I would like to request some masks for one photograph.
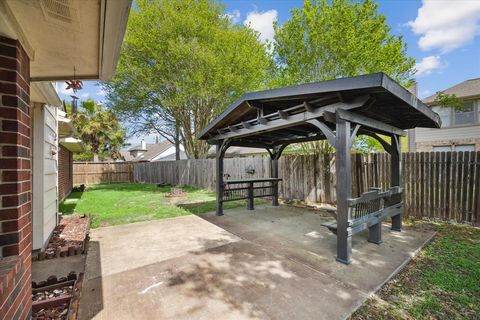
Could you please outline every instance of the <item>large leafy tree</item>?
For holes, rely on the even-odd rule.
[[[341,0],[305,0],[302,9],[292,9],[292,17],[281,26],[275,25],[275,39],[274,48],[277,60],[278,71],[275,77],[276,84],[281,85],[311,82],[378,72],[384,72],[401,83],[407,85],[414,73],[415,60],[407,56],[406,52],[407,46],[401,36],[391,35],[390,28],[386,22],[386,17],[378,12],[378,5],[372,0],[357,1]]]
[[[113,111],[109,110],[105,110],[103,106],[98,104],[93,99],[80,102],[82,107],[80,110],[71,111],[71,116],[73,124],[76,130],[76,137],[82,140],[86,145],[86,151],[82,153],[74,155],[76,160],[97,161],[101,158],[112,158],[116,159],[119,155],[119,151],[123,144],[125,139],[125,132]]]
[[[401,36],[392,35],[390,28],[386,22],[386,17],[378,12],[378,5],[372,0],[357,1],[341,0],[305,0],[302,9],[293,9],[291,18],[281,26],[275,24],[275,33],[274,52],[276,61],[271,86],[281,86],[312,82],[378,72],[384,72],[402,84],[408,86],[411,79],[415,72],[414,67],[415,61],[406,54],[407,46]],[[356,149],[360,151],[374,150],[381,147],[378,143],[363,137],[356,142]],[[327,142],[310,144],[305,148],[317,150],[321,153],[330,150]]]
[[[222,5],[212,0],[137,0],[135,9],[131,13],[116,75],[113,80],[105,84],[108,101],[126,122],[130,122],[137,132],[157,132],[172,141],[178,133],[188,156],[192,158],[204,157],[208,150],[208,145],[203,141],[198,141],[196,137],[200,130],[207,126],[215,117],[244,92],[257,89],[263,84],[270,61],[265,47],[260,43],[256,32],[244,26],[235,24],[226,16]]]

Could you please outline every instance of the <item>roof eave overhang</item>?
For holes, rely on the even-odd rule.
[[[31,74],[30,81],[54,81],[75,79],[80,80],[109,80],[114,75],[127,25],[128,17],[131,6],[132,0],[100,0],[100,11],[99,36],[97,45],[99,50],[96,72],[84,73],[78,71],[74,74],[73,67],[71,72],[60,73],[55,69],[50,69],[46,72]],[[29,35],[24,32],[22,26],[17,20],[8,4],[4,1],[0,1],[0,36],[4,36],[9,38],[18,40],[26,52],[31,61],[35,62],[36,51],[39,48],[34,48],[29,40]],[[58,38],[59,48],[62,48],[61,43],[66,39]],[[30,17],[33,19],[39,19],[39,17]],[[53,60],[58,59],[52,56]]]
[[[99,51],[99,80],[108,80],[113,77],[118,61],[121,47],[127,26],[128,16],[130,11],[132,0],[102,0],[101,7],[101,23]]]
[[[46,104],[52,106],[59,107],[63,104],[57,93],[55,88],[52,83],[48,82],[31,82],[31,101]]]
[[[83,152],[86,150],[83,141],[80,140],[72,137],[68,137],[64,138],[60,138],[59,143],[64,147],[70,151],[74,153],[78,153]]]

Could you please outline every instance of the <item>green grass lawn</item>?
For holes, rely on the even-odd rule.
[[[121,183],[117,184],[106,184],[92,185],[84,192],[72,192],[70,196],[61,203],[59,209],[64,214],[86,214],[92,217],[91,228],[150,220],[167,218],[185,215],[202,213],[215,210],[215,193],[191,187],[182,187],[187,194],[187,197],[175,198],[168,198],[164,195],[170,191],[170,186],[160,187],[149,184]],[[245,201],[227,202],[224,208],[231,208],[245,205]]]
[[[390,281],[378,292],[376,297],[370,299],[352,315],[352,319],[480,319],[480,229],[463,225],[455,225],[437,224],[432,226],[438,233],[431,243],[420,252],[405,269]],[[424,224],[419,223],[416,227],[425,227]]]

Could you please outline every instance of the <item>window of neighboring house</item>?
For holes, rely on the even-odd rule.
[[[460,151],[467,152],[475,151],[475,145],[473,144],[466,144],[462,145],[456,145],[455,147],[455,151],[460,152]]]
[[[463,110],[453,110],[452,108],[448,108],[436,106],[431,109],[440,116],[442,123],[442,128],[480,123],[480,103],[477,101],[477,107],[475,101],[465,101]]]
[[[448,145],[444,146],[434,146],[433,149],[434,152],[448,152],[452,151],[452,147],[451,145]]]
[[[450,127],[451,125],[451,109],[449,108],[437,107],[433,107],[432,110],[437,113],[440,117],[442,122],[442,128],[445,127]]]
[[[475,119],[475,109],[473,101],[468,101],[464,103],[464,108],[461,110],[454,110],[454,124],[456,125],[460,125],[473,124],[476,122]]]

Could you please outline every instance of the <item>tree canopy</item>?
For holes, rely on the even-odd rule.
[[[274,84],[279,86],[311,82],[378,72],[384,72],[402,84],[407,84],[415,72],[414,68],[415,60],[407,56],[406,52],[407,46],[401,36],[392,35],[390,28],[386,22],[386,17],[378,12],[378,5],[372,0],[357,1],[351,2],[347,0],[305,0],[302,9],[292,9],[292,17],[282,25],[275,24],[274,49],[276,59],[277,71],[275,75]]]
[[[116,159],[119,155],[119,151],[122,146],[125,139],[125,132],[115,114],[110,110],[106,110],[100,105],[93,100],[89,99],[81,102],[82,109],[74,111],[70,110],[72,121],[76,131],[75,136],[83,141],[86,145],[86,150],[85,152],[74,155],[75,160],[94,161],[98,161],[99,159],[110,158]]]
[[[112,81],[106,83],[105,87],[110,105],[125,120],[131,123],[134,131],[144,133],[157,132],[171,141],[175,136],[175,128],[179,129],[180,138],[189,157],[196,158],[206,155],[209,146],[206,142],[197,140],[196,135],[232,102],[245,92],[261,88],[265,80],[270,61],[267,51],[260,41],[256,32],[242,25],[235,24],[226,16],[222,5],[212,0],[138,0],[130,15],[125,38],[116,74]]]
[[[378,12],[378,5],[371,0],[357,1],[351,2],[347,0],[305,0],[302,9],[293,9],[291,18],[281,26],[275,24],[274,47],[275,66],[271,83],[272,87],[298,84],[378,72],[383,72],[407,87],[415,72],[414,66],[415,60],[407,56],[407,46],[401,36],[392,35],[390,28],[386,22],[386,17]],[[382,149],[380,144],[369,137],[358,137],[354,149],[361,152],[365,152]],[[327,141],[319,144],[309,144],[306,149],[326,148],[328,152]]]

